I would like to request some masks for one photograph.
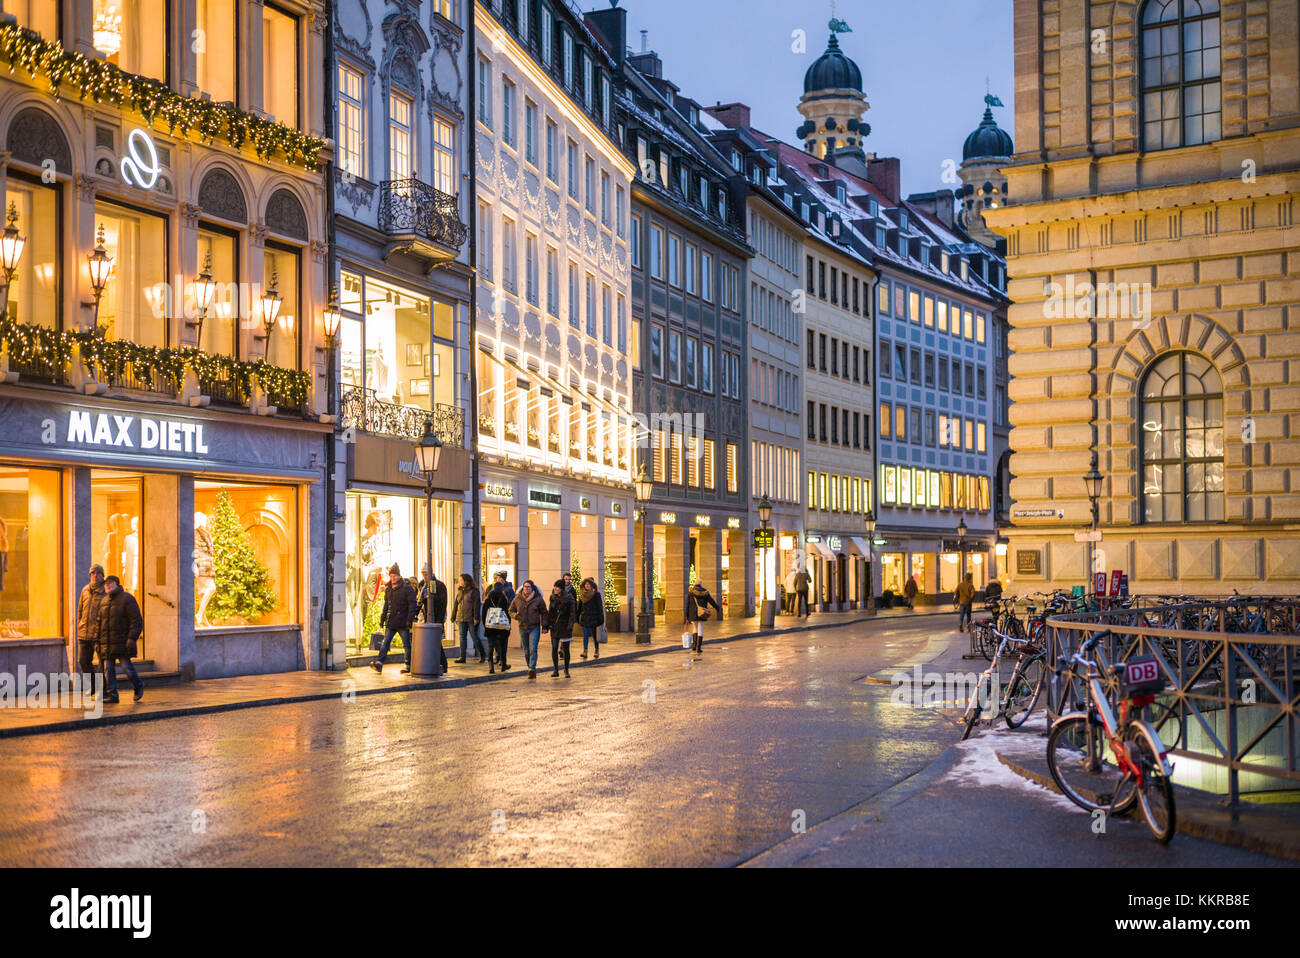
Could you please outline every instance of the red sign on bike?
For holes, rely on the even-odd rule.
[[[1127,662],[1125,681],[1130,687],[1159,681],[1159,670],[1155,659],[1143,659]]]
[[[1120,590],[1122,575],[1122,570],[1113,570],[1111,574],[1111,579],[1109,592],[1109,596],[1119,596]]]
[[[1096,572],[1094,576],[1094,593],[1099,596],[1105,595],[1106,591],[1106,576],[1104,572]]]

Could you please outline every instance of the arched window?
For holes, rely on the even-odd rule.
[[[1143,148],[1149,151],[1213,142],[1221,137],[1220,38],[1219,3],[1215,0],[1147,0],[1141,14],[1141,73],[1143,124]]]
[[[1143,521],[1149,522],[1187,522],[1220,521],[1224,519],[1224,464],[1223,393],[1221,376],[1209,361],[1194,353],[1178,352],[1164,356],[1151,367],[1143,381],[1139,420],[1141,424]]]

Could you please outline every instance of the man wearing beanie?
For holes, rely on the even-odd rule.
[[[403,672],[409,672],[411,663],[411,627],[415,620],[418,601],[415,590],[408,581],[402,578],[399,565],[395,563],[389,569],[389,582],[385,587],[383,604],[378,625],[386,630],[377,661],[370,664],[376,672],[382,672],[393,637],[400,633],[404,645],[406,662]]]

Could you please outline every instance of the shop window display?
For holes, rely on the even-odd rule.
[[[0,466],[0,642],[5,639],[58,637],[61,633],[62,607],[60,476],[59,471]]]
[[[143,609],[142,568],[143,521],[142,514],[142,477],[95,470],[91,479],[91,540],[93,561],[103,566],[106,575],[117,575],[123,588],[132,594]],[[140,644],[140,657],[145,658],[144,644]]]
[[[298,550],[297,489],[293,486],[195,481],[194,567],[197,628],[207,628],[252,625],[283,625],[297,622]]]
[[[370,635],[379,630],[378,621],[382,606],[382,591],[389,567],[396,563],[407,578],[417,582],[427,555],[426,504],[420,497],[349,492],[347,496],[347,637],[350,652],[357,653],[367,648]],[[454,592],[453,585],[462,571],[456,545],[460,525],[460,502],[435,499],[433,503],[434,575]]]

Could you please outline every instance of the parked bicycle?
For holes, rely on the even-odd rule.
[[[968,738],[982,714],[989,709],[990,703],[997,699],[997,708],[988,718],[990,725],[999,718],[1003,718],[1008,728],[1015,729],[1022,725],[1036,706],[1046,683],[1046,648],[1030,639],[996,632],[997,644],[991,663],[979,679],[964,716],[965,726],[961,741]],[[1002,660],[1010,648],[1018,648],[1018,660],[1001,694],[997,696]]]
[[[1124,813],[1138,803],[1143,816],[1158,841],[1168,843],[1176,828],[1176,813],[1167,748],[1147,717],[1147,710],[1166,683],[1155,656],[1135,656],[1119,666],[1103,670],[1090,655],[1109,631],[1091,635],[1071,657],[1064,671],[1069,674],[1071,690],[1082,685],[1085,701],[1074,703],[1076,710],[1061,715],[1053,725],[1047,742],[1047,762],[1051,775],[1063,794],[1086,811],[1106,809],[1110,815]],[[1113,710],[1102,678],[1118,683],[1119,715]]]

